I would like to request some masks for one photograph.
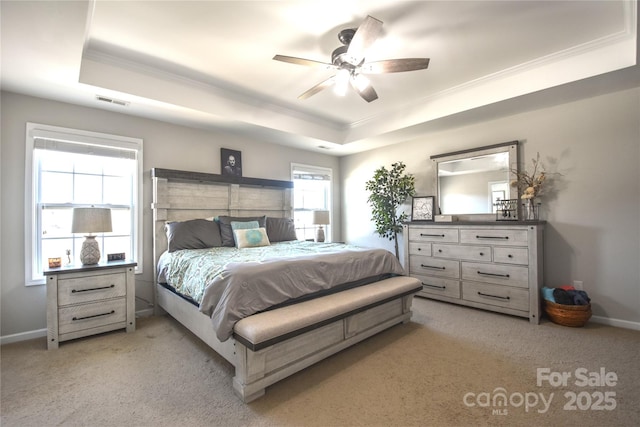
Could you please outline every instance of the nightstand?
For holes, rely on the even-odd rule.
[[[47,349],[58,349],[59,342],[114,330],[121,329],[131,332],[135,330],[135,284],[134,269],[137,263],[125,261],[114,261],[95,265],[61,267],[44,271],[47,289]]]

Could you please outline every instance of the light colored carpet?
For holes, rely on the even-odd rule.
[[[535,426],[633,426],[640,417],[640,332],[589,323],[585,328],[567,328],[544,321],[537,327],[522,319],[418,298],[414,300],[414,315],[411,323],[399,325],[269,387],[264,397],[245,405],[232,392],[233,367],[169,317],[138,318],[136,333],[116,332],[63,343],[57,351],[47,351],[45,338],[6,345],[1,348],[1,426],[457,426],[500,425]],[[604,369],[617,375],[616,386],[576,385],[575,372],[582,367],[590,373]],[[565,386],[537,385],[537,368],[572,374]],[[509,399],[504,407],[491,400],[501,389]],[[577,398],[574,410],[564,409],[574,394]],[[539,404],[526,409],[520,398],[533,404],[537,395]],[[546,413],[540,395],[547,400],[553,396]]]

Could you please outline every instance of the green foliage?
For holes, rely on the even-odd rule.
[[[396,162],[391,165],[391,169],[387,170],[384,166],[376,170],[372,179],[366,182],[366,190],[370,192],[368,202],[372,207],[372,219],[375,224],[377,234],[384,238],[387,238],[395,243],[396,256],[398,256],[398,251],[397,234],[402,231],[402,224],[409,216],[404,212],[398,213],[398,207],[405,202],[408,197],[415,195],[415,178],[409,174],[403,174],[406,167],[402,162]]]

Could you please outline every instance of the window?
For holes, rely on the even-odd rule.
[[[90,206],[110,208],[112,216],[112,232],[99,234],[96,239],[99,243],[103,262],[109,253],[125,253],[127,258],[139,262],[137,272],[142,272],[142,222],[141,207],[142,139],[137,139],[37,124],[27,123],[26,142],[26,213],[26,284],[31,285],[44,283],[43,271],[47,266],[48,258],[60,257],[64,265],[68,258],[75,264],[79,263],[79,253],[85,236],[71,234],[73,208]]]
[[[297,164],[292,164],[292,179],[294,183],[294,219],[298,239],[302,240],[311,239],[315,239],[317,226],[312,224],[312,212],[315,210],[327,210],[331,211],[331,197],[332,175],[331,169]],[[330,225],[326,225],[326,232],[327,240],[331,240]]]

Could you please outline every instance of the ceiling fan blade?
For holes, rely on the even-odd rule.
[[[328,79],[316,85],[305,92],[298,97],[298,99],[303,100],[308,98],[333,85],[335,81],[336,76],[333,76]]]
[[[350,58],[349,61],[352,65],[358,65],[364,58],[367,50],[377,39],[381,33],[383,22],[368,15],[356,31],[348,47],[347,53]]]
[[[272,60],[275,60],[295,64],[299,65],[317,67],[321,67],[329,69],[334,69],[335,67],[333,64],[312,60],[295,57],[280,55],[275,55]]]
[[[363,64],[360,68],[362,72],[371,74],[388,73],[412,71],[424,69],[428,68],[430,58],[405,58],[403,59],[396,59],[376,61]]]
[[[371,85],[368,79],[361,75],[356,75],[350,79],[351,86],[364,100],[370,103],[379,98],[376,92]]]

